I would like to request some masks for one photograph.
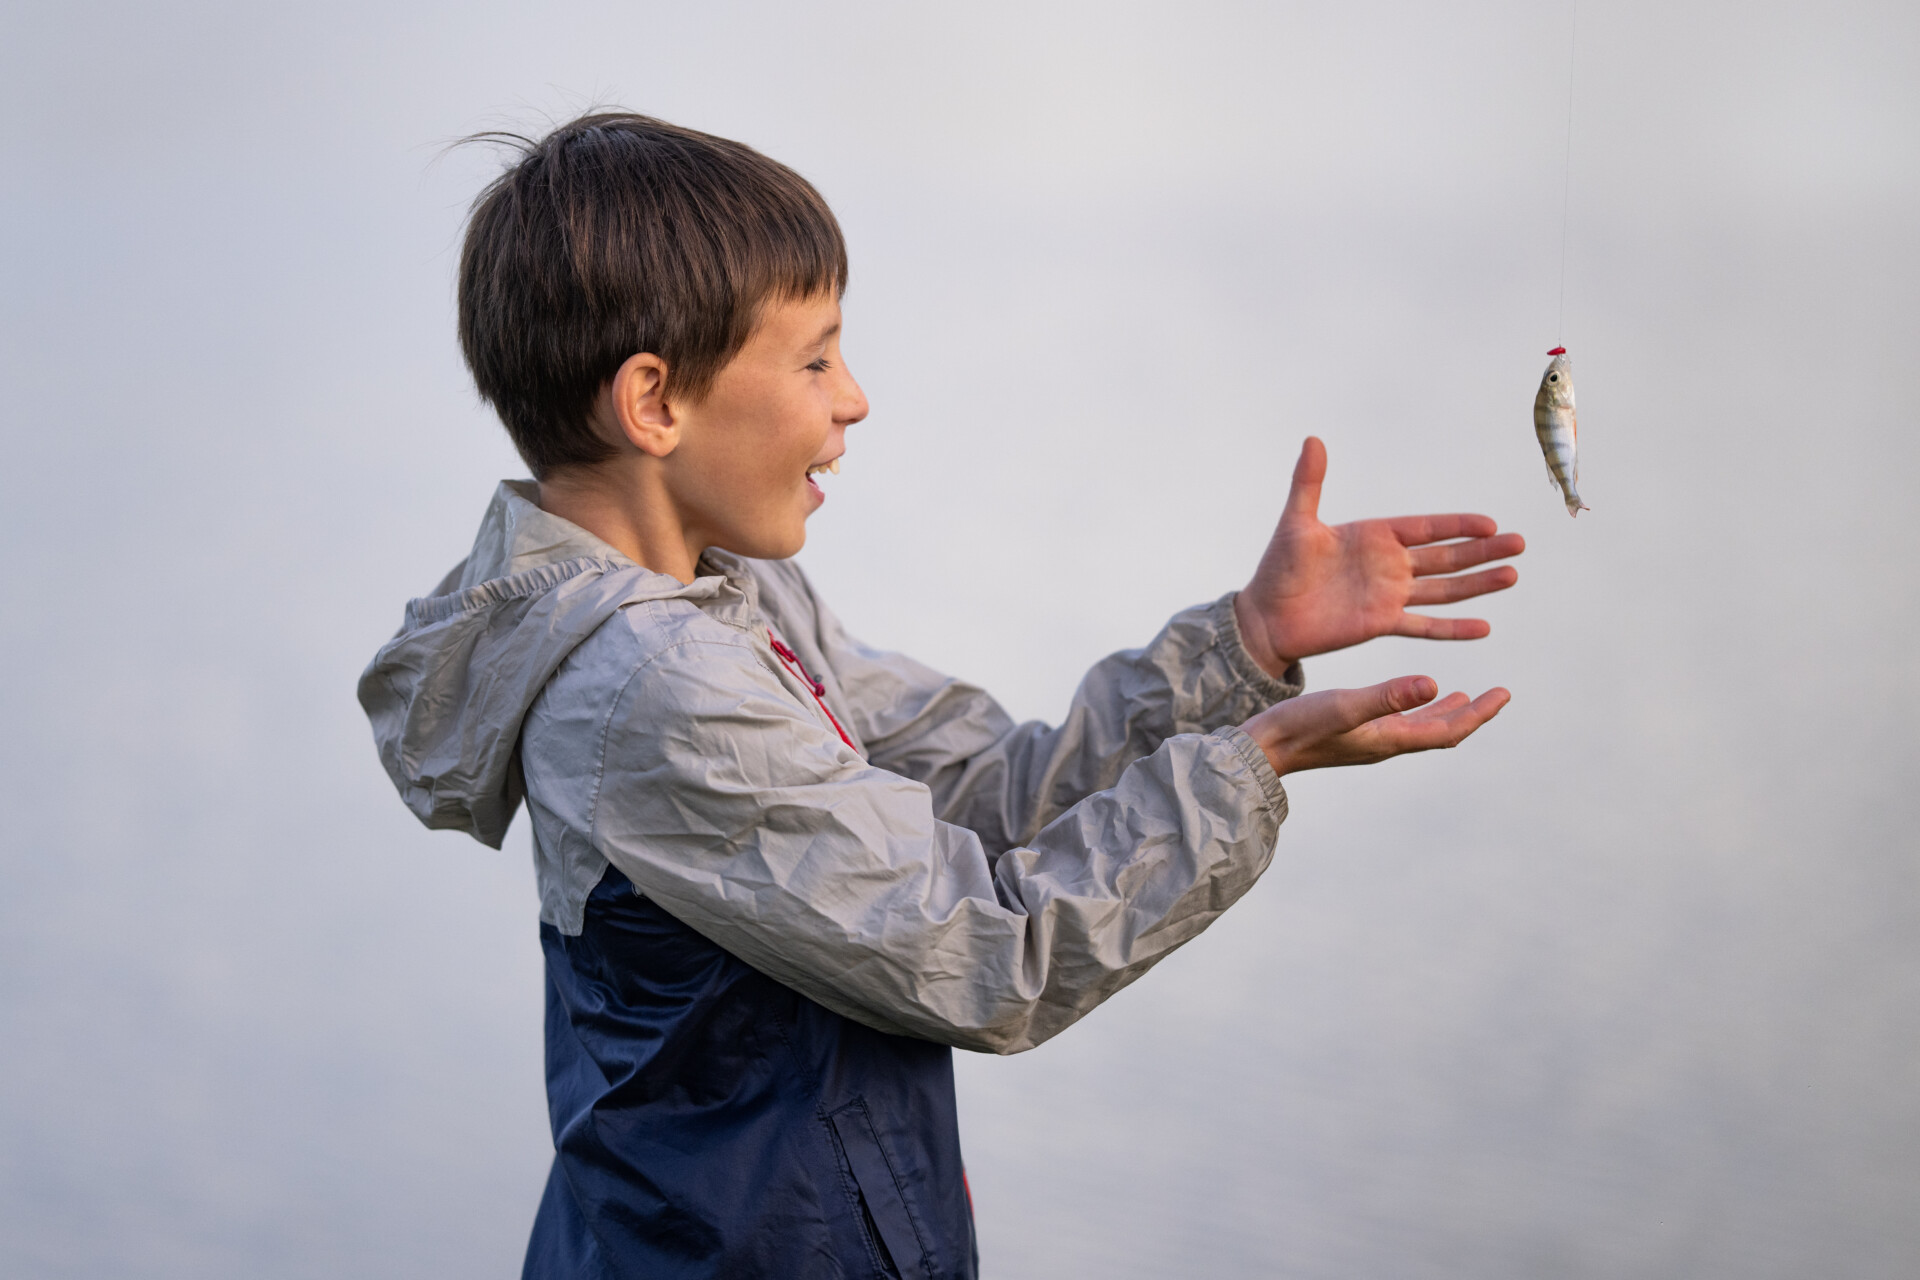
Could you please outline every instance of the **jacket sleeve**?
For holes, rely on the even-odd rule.
[[[993,697],[975,685],[943,675],[903,655],[876,650],[852,638],[816,596],[812,599],[821,651],[839,686],[837,691],[873,763],[926,784],[940,819],[973,829],[992,853],[1031,841],[1044,826],[1086,796],[1114,785],[1130,763],[1155,751],[1169,738],[1237,725],[1269,705],[1302,692],[1304,677],[1297,663],[1278,681],[1259,668],[1243,647],[1230,595],[1177,613],[1148,645],[1108,655],[1084,676],[1060,725],[1014,723]]]
[[[1238,728],[1172,736],[991,865],[977,833],[937,819],[928,786],[861,759],[794,698],[744,641],[687,640],[660,651],[634,671],[608,712],[588,818],[591,844],[642,891],[686,924],[756,968],[836,1012],[883,1031],[1005,1054],[1033,1047],[1070,1024],[1199,932],[1246,891],[1266,867],[1286,805],[1284,790],[1260,749]]]

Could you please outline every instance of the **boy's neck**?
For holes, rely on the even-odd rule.
[[[678,520],[656,458],[626,455],[592,466],[560,468],[539,481],[539,507],[588,531],[641,566],[688,584],[696,577],[698,557],[705,549]]]

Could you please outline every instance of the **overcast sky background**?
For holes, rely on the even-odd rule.
[[[1087,663],[1245,579],[1278,511],[1301,436],[1328,441],[1328,518],[1477,508],[1528,534],[1520,587],[1486,605],[1495,635],[1470,647],[1384,642],[1307,667],[1319,688],[1424,670],[1449,687],[1511,686],[1513,706],[1462,751],[1289,780],[1294,808],[1267,879],[1212,931],[1059,1040],[1021,1058],[960,1060],[961,1118],[987,1276],[1898,1277],[1920,1270],[1920,855],[1916,344],[1920,342],[1920,9],[1909,3],[1583,4],[1579,25],[1564,328],[1557,317],[1569,8],[1514,3],[1286,5],[10,5],[0,55],[0,288],[6,608],[0,611],[0,1271],[15,1277],[514,1277],[550,1154],[542,1091],[537,907],[522,825],[502,853],[415,825],[380,772],[352,686],[403,607],[464,553],[495,480],[521,469],[458,362],[450,281],[465,207],[497,162],[444,141],[612,101],[746,141],[799,168],[835,205],[853,252],[845,353],[872,398],[803,561],[856,634],[985,682],[1020,716],[1057,715]],[[1564,340],[1575,356],[1588,513],[1571,522],[1545,480],[1528,413],[1547,348]]]

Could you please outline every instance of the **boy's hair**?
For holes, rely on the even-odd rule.
[[[474,138],[512,143],[521,157],[475,200],[461,255],[457,288],[461,348],[481,395],[495,407],[536,479],[558,466],[602,462],[616,452],[589,425],[595,397],[628,357],[646,351],[666,362],[669,394],[694,401],[705,395],[719,370],[741,349],[767,301],[844,292],[848,263],[840,227],[820,194],[794,171],[741,144],[626,112],[582,115],[537,140],[498,132]]]

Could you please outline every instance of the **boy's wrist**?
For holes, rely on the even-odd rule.
[[[1284,776],[1294,765],[1292,753],[1287,750],[1285,741],[1288,735],[1283,731],[1283,716],[1278,713],[1278,705],[1258,713],[1239,727],[1263,753],[1276,776]]]
[[[1232,613],[1241,647],[1253,664],[1274,681],[1286,682],[1298,659],[1280,654],[1276,651],[1265,623],[1258,613],[1247,604],[1246,592],[1236,592],[1232,601]]]

